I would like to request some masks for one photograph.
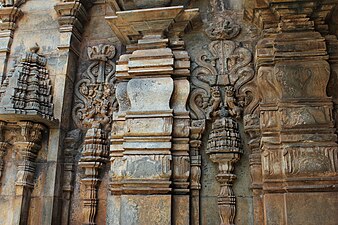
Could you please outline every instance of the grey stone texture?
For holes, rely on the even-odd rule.
[[[43,0],[11,1],[5,0],[0,9],[0,225],[217,225],[264,225],[337,224],[338,196],[337,192],[338,168],[337,127],[338,121],[338,1],[250,0],[193,0],[189,1],[111,0]],[[17,109],[18,100],[35,106],[48,103],[54,105],[44,111]],[[47,62],[39,64],[30,59],[38,56]],[[221,122],[232,120],[236,126],[229,128]],[[115,54],[109,56],[108,46]],[[26,60],[19,60],[27,52]]]

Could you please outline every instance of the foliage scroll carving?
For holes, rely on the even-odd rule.
[[[252,67],[252,55],[250,50],[242,46],[240,42],[229,40],[235,37],[240,33],[241,27],[235,23],[232,19],[221,10],[221,16],[212,20],[205,32],[212,41],[211,43],[204,47],[196,57],[195,62],[198,66],[192,71],[191,82],[191,89],[189,105],[192,122],[191,130],[193,134],[190,143],[191,147],[196,147],[200,149],[201,138],[206,130],[206,123],[211,122],[211,130],[208,136],[208,142],[206,152],[210,157],[211,161],[218,164],[219,170],[216,179],[219,183],[221,187],[220,193],[218,197],[219,214],[221,219],[221,224],[234,224],[234,220],[236,212],[236,204],[235,195],[232,189],[233,183],[237,176],[234,173],[235,163],[239,160],[242,153],[241,139],[240,135],[238,122],[243,118],[244,107],[254,103],[250,90],[246,85],[254,78],[254,71]],[[222,8],[219,1],[213,1],[214,5],[213,11],[217,14],[218,8]],[[197,186],[199,181],[194,180],[194,185]],[[194,134],[197,130],[199,134]]]
[[[115,75],[116,65],[111,59],[115,56],[116,50],[114,46],[110,45],[97,45],[99,46],[88,47],[88,57],[92,62],[83,75],[83,78],[76,84],[75,93],[77,99],[77,103],[73,110],[73,118],[75,122],[79,127],[90,128],[91,126],[96,127],[101,127],[106,130],[110,130],[113,111],[117,111],[117,101],[115,97]]]

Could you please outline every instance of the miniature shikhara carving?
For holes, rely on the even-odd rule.
[[[37,53],[39,50],[39,46],[37,45],[30,49],[30,52],[25,53],[20,59],[13,69],[10,70],[0,89],[0,114],[21,114],[33,117],[40,118],[50,121],[55,121],[53,115],[52,88],[48,70],[46,68],[47,58]]]

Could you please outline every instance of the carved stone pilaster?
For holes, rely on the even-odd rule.
[[[253,78],[254,72],[251,66],[252,55],[249,49],[240,46],[240,43],[228,39],[236,37],[240,31],[240,26],[235,23],[232,17],[232,13],[225,11],[221,1],[214,1],[211,3],[212,11],[215,15],[208,26],[205,32],[212,41],[205,50],[201,50],[201,54],[197,55],[195,61],[198,66],[193,70],[191,80],[192,88],[190,96],[189,104],[192,121],[191,133],[195,130],[194,126],[200,124],[199,128],[202,132],[205,128],[205,123],[211,121],[212,127],[209,136],[207,151],[211,160],[219,165],[219,173],[216,178],[221,185],[218,204],[221,224],[234,224],[236,208],[235,197],[232,190],[232,184],[236,177],[233,173],[234,165],[240,158],[242,151],[238,125],[236,120],[241,120],[246,96],[245,86],[247,82]],[[197,147],[199,145],[196,139],[189,142]],[[226,165],[230,168],[225,169]],[[198,141],[202,138],[200,135]]]
[[[261,25],[263,36],[256,48],[257,89],[260,97],[259,108],[254,115],[259,115],[260,129],[261,135],[257,135],[256,128],[247,130],[248,134],[253,136],[255,141],[261,136],[260,144],[262,171],[263,207],[265,217],[261,223],[268,224],[274,224],[274,220],[284,224],[292,224],[296,219],[307,218],[315,223],[332,223],[329,216],[326,216],[325,222],[312,212],[308,211],[294,212],[294,215],[303,215],[290,218],[285,216],[291,204],[295,209],[304,204],[313,204],[300,199],[308,199],[319,207],[326,207],[317,202],[323,198],[331,199],[331,195],[336,195],[336,189],[327,185],[329,183],[337,179],[336,161],[337,147],[336,143],[337,138],[334,133],[332,111],[333,107],[331,98],[327,97],[326,91],[330,75],[330,70],[327,43],[334,45],[335,41],[330,37],[322,37],[329,31],[324,21],[337,1],[285,1],[281,0],[262,3],[254,0],[252,18],[255,23]],[[334,52],[330,63],[335,60]],[[267,26],[269,20],[273,26]],[[320,195],[312,194],[313,190]],[[333,208],[337,208],[338,204],[334,204]],[[260,180],[259,175],[255,179]],[[272,211],[271,205],[275,207]],[[255,149],[257,145],[252,145]],[[260,174],[257,170],[256,175]]]
[[[81,138],[80,130],[75,130],[68,132],[64,140],[64,157],[63,180],[63,184],[62,189],[63,193],[62,198],[63,196],[62,211],[62,219],[61,224],[64,225],[68,225],[70,217],[71,203],[75,177],[74,171],[75,169],[75,157],[77,153],[78,153],[76,149],[78,146],[79,139]]]
[[[18,122],[18,123],[21,128],[22,141],[18,141],[14,143],[15,146],[18,150],[18,157],[19,157],[17,169],[16,180],[16,195],[19,199],[19,203],[17,207],[20,209],[19,214],[15,216],[15,222],[12,224],[23,225],[27,224],[31,195],[32,190],[34,187],[34,176],[36,168],[35,160],[36,160],[38,152],[41,148],[42,134],[46,129],[44,125],[28,121]]]
[[[79,165],[84,169],[84,177],[80,180],[85,190],[83,214],[83,224],[96,224],[95,219],[97,211],[98,200],[97,191],[100,182],[99,171],[108,159],[109,152],[108,137],[108,133],[111,129],[111,125],[114,111],[118,110],[115,94],[115,64],[112,60],[116,53],[115,46],[109,45],[100,45],[96,46],[88,47],[88,57],[92,62],[82,77],[77,83],[75,87],[76,103],[73,109],[73,118],[78,127],[87,129],[85,137],[84,145]]]
[[[190,130],[190,143],[189,141],[190,149],[191,175],[190,181],[191,197],[191,224],[196,225],[200,225],[200,200],[201,178],[201,155],[200,150],[202,143],[201,139],[204,132],[205,126],[205,120],[192,120]]]
[[[88,18],[87,9],[89,9],[92,5],[92,4],[90,0],[66,0],[56,4],[55,7],[54,7],[59,17],[58,20],[60,28],[59,28],[61,33],[65,33],[69,32],[73,34],[78,40],[79,40],[83,39],[81,37],[84,30],[84,24],[87,22]]]
[[[139,218],[148,205],[160,200],[162,203],[159,209],[158,219],[152,218],[146,223],[151,224],[169,224],[172,219],[172,224],[189,224],[189,179],[190,173],[189,136],[190,118],[186,105],[190,90],[188,78],[190,74],[190,60],[180,36],[188,25],[190,20],[197,14],[197,10],[185,10],[183,6],[177,6],[157,8],[151,6],[161,6],[163,2],[150,1],[141,7],[135,0],[135,6],[150,9],[142,10],[118,11],[115,16],[106,17],[113,30],[123,43],[129,44],[126,49],[130,54],[122,55],[117,66],[118,91],[117,98],[122,107],[114,119],[112,136],[111,159],[112,165],[111,169],[112,177],[111,189],[115,200],[121,202],[120,209],[122,214],[126,208],[132,207],[136,204],[139,210],[133,212],[132,220]],[[117,224],[131,224],[122,218]],[[136,203],[138,198],[142,199],[142,205]],[[125,10],[126,5],[119,5]],[[126,3],[124,0],[116,3]],[[162,23],[156,23],[159,19]],[[118,126],[124,126],[123,130]]]
[[[261,134],[259,124],[259,117],[257,114],[257,110],[254,112],[245,112],[244,120],[244,124],[245,132],[249,140],[248,145],[250,151],[249,158],[250,173],[251,181],[251,187],[253,195],[254,220],[254,225],[259,225],[263,223],[263,216],[264,216],[262,196],[263,195],[262,182],[262,170],[261,151],[260,144],[261,138]],[[258,95],[255,96],[258,97]]]
[[[331,71],[330,77],[327,89],[328,96],[332,97],[333,103],[334,104],[333,109],[333,118],[335,122],[336,133],[338,136],[338,94],[336,90],[337,90],[338,86],[338,40],[336,36],[334,35],[327,35],[325,38],[326,40],[329,58],[329,60]]]
[[[1,42],[0,49],[0,83],[3,81],[5,74],[7,66],[9,53],[13,39],[14,32],[16,28],[16,24],[17,20],[21,17],[23,13],[22,12],[18,7],[14,6],[13,5],[13,4],[6,3],[0,6],[0,44]]]
[[[84,145],[79,164],[84,170],[84,176],[81,180],[81,182],[84,187],[84,197],[83,202],[84,206],[83,211],[83,220],[82,224],[87,225],[92,224],[96,224],[95,221],[97,212],[98,200],[98,186],[100,182],[99,172],[103,165],[106,163],[109,152],[108,139],[107,132],[99,127],[91,127],[86,133]]]
[[[214,120],[212,124],[212,128],[209,137],[207,149],[207,153],[210,157],[211,161],[218,164],[219,172],[216,177],[216,180],[220,183],[221,187],[220,192],[218,196],[218,201],[219,213],[221,220],[221,225],[226,224],[233,225],[236,213],[236,198],[234,193],[232,189],[233,183],[237,176],[234,173],[235,163],[239,160],[242,153],[238,124],[233,118],[219,117]]]

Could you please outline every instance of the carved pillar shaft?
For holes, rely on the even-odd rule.
[[[216,179],[220,184],[221,188],[218,197],[218,201],[219,213],[221,220],[221,225],[234,225],[236,212],[236,200],[235,195],[232,188],[234,180],[236,179],[236,175],[234,173],[235,164],[240,158],[241,151],[241,147],[238,124],[231,118],[222,118],[220,119],[216,119],[213,123],[211,132],[209,136],[207,152],[210,156],[211,161],[218,164],[218,172]]]
[[[117,92],[117,100],[123,107],[114,118],[111,151],[111,169],[112,177],[111,188],[115,204],[119,204],[113,216],[121,225],[134,223],[141,224],[189,224],[189,178],[190,174],[189,135],[190,117],[186,108],[186,104],[190,89],[188,80],[190,65],[189,57],[183,46],[183,42],[176,36],[176,32],[182,33],[192,17],[196,15],[196,10],[185,11],[183,6],[156,8],[149,7],[149,9],[143,9],[117,12],[115,16],[106,18],[121,40],[127,44],[127,50],[130,54],[122,55],[117,66],[117,77],[118,81]],[[143,221],[144,215],[149,210],[155,214],[151,217],[147,216],[147,221]],[[170,39],[166,38],[165,31],[167,29]],[[134,32],[124,27],[133,27]],[[148,24],[146,28],[142,25],[145,21]],[[162,19],[163,23],[157,24],[158,20]],[[145,5],[158,5],[150,2]],[[123,130],[118,126],[125,126]],[[158,207],[154,208],[159,201]]]
[[[260,145],[261,151],[263,200],[264,210],[264,224],[292,224],[306,217],[314,223],[331,223],[328,215],[324,221],[317,217],[315,212],[308,209],[299,213],[294,213],[295,217],[288,216],[292,206],[295,212],[304,204],[315,204],[316,211],[325,205],[320,199],[331,199],[336,193],[336,189],[328,186],[330,182],[337,179],[337,161],[336,157],[337,151],[336,137],[334,133],[332,111],[333,106],[331,98],[327,97],[326,90],[330,75],[330,67],[328,61],[328,55],[325,40],[321,34],[315,30],[325,27],[318,15],[328,13],[331,6],[320,12],[321,7],[316,8],[314,4],[308,4],[304,2],[296,2],[274,1],[266,6],[268,11],[276,16],[272,22],[278,24],[278,28],[264,30],[265,37],[257,44],[257,80],[261,98],[260,107],[260,120],[261,140]],[[266,15],[262,14],[263,20],[267,20]],[[336,203],[334,207],[338,207]]]
[[[191,121],[190,136],[190,150],[191,172],[190,182],[191,196],[191,225],[200,225],[200,201],[201,179],[201,157],[200,150],[202,143],[201,138],[204,131],[205,126],[205,122],[206,121],[202,120]]]
[[[42,132],[46,129],[42,124],[26,121],[28,122],[20,122],[22,136],[24,137],[24,141],[17,142],[13,143],[18,150],[19,156],[19,160],[16,177],[16,197],[15,201],[18,206],[14,217],[13,224],[18,225],[26,225],[28,221],[28,217],[31,195],[32,190],[34,187],[34,176],[36,168],[35,161],[37,157],[38,152],[41,148]]]
[[[336,133],[338,136],[338,92],[336,91],[338,87],[338,41],[336,36],[332,35],[328,35],[325,37],[326,41],[328,50],[329,60],[331,71],[329,83],[327,88],[328,96],[332,97],[334,106],[333,107],[333,118],[335,122]]]
[[[171,102],[171,106],[173,109],[173,134],[172,143],[173,171],[173,189],[172,218],[174,222],[173,224],[190,224],[190,220],[189,216],[190,212],[190,195],[189,182],[191,163],[190,165],[189,146],[189,141],[190,119],[189,113],[187,110],[187,101],[190,91],[190,85],[188,79],[190,75],[190,58],[187,52],[184,48],[184,43],[181,39],[170,39],[170,46],[173,51],[174,59],[175,60],[173,73],[174,85],[174,90]]]
[[[84,146],[82,154],[79,165],[84,169],[84,176],[81,181],[84,187],[84,197],[83,202],[84,206],[83,213],[83,225],[94,225],[97,223],[95,222],[97,211],[98,199],[97,192],[99,181],[100,183],[99,172],[106,161],[109,153],[109,147],[107,141],[107,133],[99,128],[92,128],[87,131],[85,138]]]
[[[73,191],[74,183],[75,175],[74,177],[75,163],[75,156],[76,154],[75,149],[75,145],[77,140],[73,137],[67,136],[64,141],[65,145],[64,155],[65,157],[64,161],[63,176],[63,185],[62,189],[63,193],[62,198],[63,196],[62,211],[62,217],[61,224],[64,225],[68,225],[71,213],[70,214],[71,207],[71,203]]]
[[[261,157],[260,140],[260,136],[259,127],[254,127],[253,129],[246,127],[245,130],[250,136],[250,140],[248,144],[251,151],[250,150],[249,162],[250,168],[251,184],[251,188],[253,192],[253,197],[254,219],[254,224],[259,225],[263,223],[264,212],[263,209],[263,201],[262,197],[263,193],[262,186],[262,166]]]

